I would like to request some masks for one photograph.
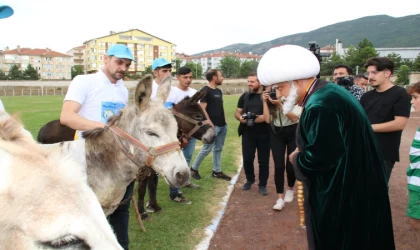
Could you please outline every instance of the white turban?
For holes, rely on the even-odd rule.
[[[278,83],[295,80],[305,79],[317,76],[320,71],[320,65],[318,60],[314,54],[306,48],[295,45],[283,45],[278,47],[272,48],[265,53],[259,63],[257,71],[258,79],[262,85],[267,86]]]

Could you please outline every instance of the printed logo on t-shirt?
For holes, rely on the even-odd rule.
[[[121,109],[125,107],[125,105],[124,103],[116,102],[102,102],[101,109],[101,122],[105,123],[111,116],[116,115],[118,114]]]
[[[174,104],[174,102],[165,102],[164,105],[165,108],[169,109],[173,108]]]

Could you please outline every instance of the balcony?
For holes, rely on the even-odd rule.
[[[83,63],[84,61],[84,59],[74,59],[74,62],[77,63]]]
[[[73,54],[75,55],[73,56],[83,56],[85,54],[78,52]]]

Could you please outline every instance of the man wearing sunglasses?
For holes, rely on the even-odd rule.
[[[365,67],[367,71],[365,75],[374,89],[365,93],[359,101],[365,110],[372,125],[372,128],[376,135],[381,148],[385,167],[385,172],[388,182],[393,168],[396,161],[399,161],[399,150],[402,132],[406,125],[410,114],[410,98],[407,92],[404,88],[394,85],[389,78],[393,75],[394,63],[388,57],[375,57],[367,60]]]

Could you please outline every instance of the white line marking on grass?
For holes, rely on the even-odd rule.
[[[223,201],[219,203],[221,203],[222,207],[219,211],[217,216],[213,219],[212,224],[210,224],[205,230],[206,237],[197,245],[195,249],[198,250],[207,250],[209,247],[210,242],[216,232],[221,219],[223,216],[228,202],[235,185],[239,177],[239,175],[242,169],[243,165],[242,159],[241,158],[241,163],[236,175],[232,177],[230,183],[227,188],[226,194],[223,198]]]

